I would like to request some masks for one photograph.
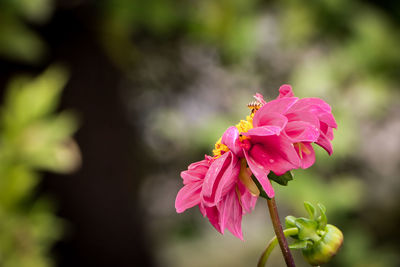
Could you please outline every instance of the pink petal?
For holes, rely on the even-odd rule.
[[[294,95],[294,93],[292,91],[292,87],[290,85],[286,84],[282,85],[279,89],[280,94],[279,94],[278,98],[289,97],[293,97]]]
[[[238,181],[238,177],[240,170],[240,163],[238,158],[230,151],[229,151],[217,159],[211,164],[210,168],[205,177],[203,187],[201,194],[205,205],[210,206],[216,205],[220,200],[234,185]]]
[[[298,100],[298,98],[294,97],[285,97],[283,98],[279,98],[266,103],[266,104],[261,107],[255,114],[255,119],[256,117],[257,116],[262,116],[266,113],[274,112],[282,114],[285,114]]]
[[[311,143],[307,143],[305,142],[303,143],[295,144],[295,148],[300,158],[301,163],[301,167],[302,169],[306,169],[313,165],[315,161],[315,153]]]
[[[317,144],[323,148],[327,151],[329,155],[332,155],[333,151],[332,145],[330,139],[322,132],[320,132],[320,135],[316,143]]]
[[[329,127],[333,128],[337,128],[337,124],[332,114],[327,112],[323,113],[319,113],[318,116],[319,120],[322,122],[326,123]]]
[[[261,112],[263,113],[256,112],[255,117],[254,115],[253,123],[254,127],[265,126],[276,126],[282,129],[284,128],[288,120],[286,117],[279,113],[275,112]]]
[[[318,98],[305,98],[298,101],[290,108],[289,112],[300,112],[298,111],[308,112],[312,113],[316,115],[320,121],[325,123],[329,126],[333,128],[337,128],[337,124],[331,112],[331,108],[327,103],[322,100]]]
[[[178,192],[175,203],[175,207],[177,212],[180,213],[184,212],[187,209],[195,206],[199,204],[200,202],[200,195],[202,184],[202,182],[196,182],[198,183],[193,183],[186,185]]]
[[[287,136],[288,136],[292,143],[303,142],[314,142],[318,139],[320,130],[313,125],[307,122],[299,121],[293,121],[288,123],[285,129],[285,132]]]
[[[273,198],[274,196],[274,190],[269,180],[268,175],[270,171],[263,166],[258,163],[245,151],[245,156],[250,169],[256,178],[260,183],[262,187],[268,196],[268,197]]]
[[[281,133],[282,128],[275,126],[260,126],[262,127],[257,127],[249,130],[248,132],[244,133],[242,133],[242,135],[250,137],[261,137],[266,136],[277,135]]]
[[[212,157],[211,157],[207,155],[205,155],[205,159],[201,161],[195,162],[189,165],[188,170],[197,169],[195,168],[202,167],[207,167],[207,169],[210,165],[211,160],[212,162]]]
[[[240,202],[243,209],[243,214],[248,213],[250,213],[254,208],[258,197],[255,196],[251,194],[251,193],[244,184],[240,181],[239,181],[237,185],[240,193]]]
[[[241,227],[242,213],[242,208],[239,201],[235,188],[233,188],[217,206],[220,213],[220,226],[223,231],[226,227],[234,235],[243,241],[243,236]]]
[[[215,200],[214,205],[217,202],[233,188],[235,184],[239,181],[240,163],[239,159],[235,156],[232,153],[232,159],[231,163],[224,173],[216,189],[215,194]]]
[[[208,198],[209,202],[213,202],[212,196],[215,192],[217,185],[219,181],[222,176],[223,172],[230,163],[231,159],[230,157],[230,153],[225,153],[214,161],[210,166],[210,167],[205,177],[201,194],[203,199]]]
[[[197,162],[193,163],[189,165],[188,170],[181,172],[181,177],[183,178],[183,182],[185,186],[179,191],[176,198],[175,205],[177,212],[180,213],[187,209],[199,204],[201,199],[200,195],[204,179],[208,170],[210,165],[211,159],[210,157],[206,155],[204,160]]]
[[[242,148],[240,147],[239,132],[237,128],[233,126],[227,129],[223,135],[221,142],[227,146],[234,154],[240,157],[241,155],[242,157]]]
[[[192,168],[181,172],[181,176],[183,180],[183,183],[186,184],[198,181],[203,180],[209,168],[210,164],[208,163],[207,162],[207,166],[199,165],[195,167],[197,168]]]
[[[320,130],[323,134],[324,133],[329,140],[333,140],[334,136],[333,135],[333,129],[326,124],[322,122],[319,124],[321,125]]]
[[[335,120],[331,112],[331,107],[326,102],[321,99],[317,98],[303,98],[298,101],[292,106],[288,112],[300,112],[298,111],[309,112],[315,114],[319,119],[320,121],[325,123],[329,126],[333,128],[337,128],[337,125]]]
[[[186,171],[182,171],[181,174],[182,180],[183,178],[183,183],[184,185],[189,184],[191,183],[200,181],[204,179],[206,172],[206,170],[204,173],[199,171],[192,171],[188,170]]]
[[[254,94],[254,97],[259,103],[263,105],[267,103],[264,99],[262,94],[258,93],[257,92],[255,96]]]
[[[290,110],[292,111],[309,110],[311,106],[316,106],[320,107],[323,111],[330,113],[331,112],[331,108],[329,104],[326,103],[326,102],[319,98],[302,98],[293,105]]]
[[[260,165],[267,169],[272,171],[278,175],[282,175],[288,171],[296,168],[300,167],[300,162],[297,154],[292,144],[288,138],[283,136],[270,136],[265,138],[264,138],[262,143],[257,144],[253,146],[249,152],[250,157],[256,162]]]
[[[325,134],[329,140],[333,140],[334,136],[333,133],[333,129],[332,128],[328,128],[326,132],[325,133]]]
[[[314,114],[310,112],[302,111],[296,111],[298,112],[294,112],[285,114],[289,122],[294,121],[302,121],[307,122],[313,125],[318,128],[320,128],[320,122],[317,116]]]

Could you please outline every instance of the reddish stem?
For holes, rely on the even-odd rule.
[[[273,224],[274,230],[280,246],[282,252],[286,263],[288,267],[295,267],[295,264],[293,258],[289,249],[287,241],[284,235],[283,231],[279,217],[277,208],[275,200],[275,198],[271,198],[273,199],[267,199],[267,202],[270,215]]]

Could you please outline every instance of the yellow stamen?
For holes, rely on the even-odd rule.
[[[300,142],[296,143],[293,143],[294,147],[298,149],[300,158],[303,159],[303,153],[307,155],[309,155],[311,152],[305,145],[304,143]]]
[[[261,103],[257,101],[251,102],[253,103],[248,104],[248,106],[252,111],[250,115],[246,116],[246,120],[241,120],[235,127],[238,129],[239,133],[243,133],[247,132],[251,129],[253,128],[253,118],[257,110],[262,107]],[[224,154],[225,153],[229,151],[229,148],[225,145],[221,143],[221,137],[216,143],[214,148],[213,151],[214,158],[218,158]],[[246,139],[248,139],[248,137],[240,135],[240,141],[242,141]]]
[[[235,126],[238,130],[240,133],[247,132],[251,129],[253,128],[253,119],[254,115],[253,114],[251,115],[246,117],[246,120],[242,120]]]
[[[252,123],[254,114],[251,115],[246,117],[246,120],[241,120],[235,127],[238,129],[239,133],[247,132],[248,131],[253,128],[253,123]],[[222,138],[220,138],[216,143],[214,148],[213,150],[213,154],[215,158],[219,158],[221,156],[225,153],[229,151],[229,148],[225,145],[221,143]],[[249,137],[244,136],[240,136],[240,139],[241,141],[248,138]]]
[[[217,158],[221,156],[225,153],[229,151],[229,148],[225,145],[221,143],[221,139],[223,138],[220,138],[216,143],[213,152],[214,157]]]

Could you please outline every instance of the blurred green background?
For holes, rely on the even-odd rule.
[[[294,171],[295,179],[286,187],[276,186],[278,207],[282,220],[286,215],[305,216],[302,201],[321,202],[327,207],[329,222],[343,230],[345,240],[342,249],[328,266],[382,267],[400,265],[399,225],[400,219],[400,3],[396,1],[293,0],[273,1],[251,0],[204,0],[200,1],[168,0],[0,0],[0,267],[85,266],[169,266],[173,267],[220,266],[255,266],[260,254],[273,234],[265,203],[260,199],[254,212],[243,219],[244,243],[228,233],[221,237],[195,208],[178,215],[174,208],[175,196],[182,184],[180,174],[191,162],[201,160],[205,153],[211,153],[214,144],[226,128],[247,115],[249,111],[246,106],[256,91],[270,99],[276,98],[280,84],[290,83],[298,97],[320,97],[330,103],[339,126],[335,132],[334,153],[331,157],[317,147],[317,162],[311,169]],[[272,255],[270,266],[285,266],[277,249]],[[298,266],[307,266],[299,253],[294,252]]]

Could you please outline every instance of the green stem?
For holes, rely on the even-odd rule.
[[[284,257],[286,264],[289,267],[295,267],[295,264],[293,258],[289,249],[288,244],[283,232],[282,226],[280,222],[277,208],[276,203],[274,198],[270,198],[272,199],[267,199],[267,202],[270,215],[271,219],[277,239]]]
[[[271,253],[275,247],[278,242],[278,240],[276,236],[274,236],[269,242],[265,250],[261,256],[258,263],[257,267],[264,267]],[[288,228],[283,231],[285,237],[294,235],[298,234],[298,228]]]

